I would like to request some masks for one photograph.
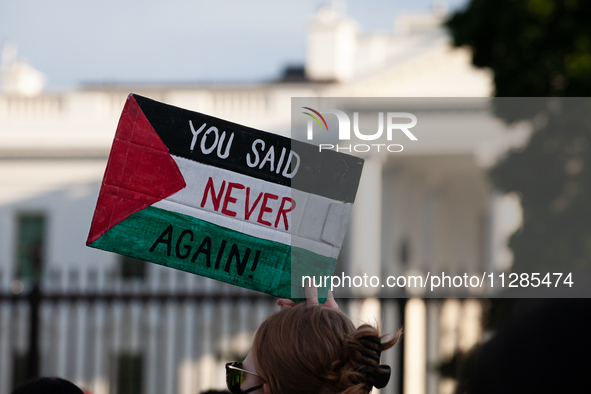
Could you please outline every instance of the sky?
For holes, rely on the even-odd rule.
[[[56,90],[71,88],[86,83],[185,83],[208,82],[225,83],[273,80],[279,76],[286,65],[303,64],[305,60],[306,28],[312,16],[320,6],[331,2],[316,0],[224,0],[208,1],[186,0],[0,0],[0,43],[10,42],[17,45],[19,56],[46,75],[48,88]],[[430,10],[434,0],[340,0],[340,7],[345,6],[347,15],[357,21],[365,32],[393,30],[396,16],[406,12],[425,12]],[[449,9],[453,11],[465,5],[468,0],[447,0]]]

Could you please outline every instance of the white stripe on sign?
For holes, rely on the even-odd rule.
[[[335,226],[333,222],[341,223],[346,228],[352,208],[352,204],[293,189],[287,186],[265,181],[242,174],[179,157],[173,156],[187,184],[186,188],[167,198],[171,201],[194,208],[252,223],[259,226],[317,241],[334,241],[329,243],[340,248],[343,240],[338,234],[326,234],[326,232],[343,231]],[[335,204],[341,206],[341,209],[331,209]],[[328,222],[332,223],[327,227]]]
[[[347,226],[352,208],[351,204],[308,193],[227,170],[178,157],[172,155],[187,183],[187,187],[153,206],[189,215],[242,232],[248,228],[248,234],[261,238],[305,248],[327,256],[336,257],[342,243],[342,233]],[[163,201],[175,203],[170,205]]]

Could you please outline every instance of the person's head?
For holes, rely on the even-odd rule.
[[[591,325],[591,299],[522,299],[506,300],[513,309],[499,326],[492,337],[472,350],[463,363],[455,393],[470,394],[508,394],[529,393],[544,394],[589,392],[590,383],[589,372],[591,368],[591,337],[588,332]]]
[[[66,380],[56,377],[39,377],[30,380],[21,385],[14,390],[11,394],[85,394],[82,390],[72,383]]]
[[[358,329],[346,315],[337,310],[321,306],[302,303],[272,315],[263,322],[256,332],[251,351],[243,363],[243,369],[254,373],[245,373],[246,378],[240,387],[244,391],[262,385],[255,393],[274,394],[293,394],[297,393],[326,394],[340,393],[347,394],[363,394],[369,392],[373,386],[382,387],[389,376],[389,367],[379,365],[379,358],[382,350],[390,349],[397,341],[399,333],[389,341],[382,342],[378,330],[370,325],[362,325]]]

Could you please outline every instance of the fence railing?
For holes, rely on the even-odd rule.
[[[275,298],[185,273],[151,265],[142,279],[123,280],[115,271],[73,269],[50,270],[39,280],[13,280],[0,272],[0,394],[9,394],[15,386],[33,376],[59,376],[71,380],[91,394],[197,394],[209,389],[225,389],[224,363],[244,357],[249,350],[254,333],[264,318],[278,309]],[[400,300],[382,300],[382,326],[385,332],[393,332],[401,325]],[[392,382],[382,393],[401,392],[401,352],[397,351],[384,356],[394,370]],[[356,314],[363,300],[339,300],[340,307],[346,313]]]

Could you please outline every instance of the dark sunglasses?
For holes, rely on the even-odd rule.
[[[231,362],[226,364],[226,384],[229,391],[234,394],[246,394],[259,389],[264,386],[262,385],[256,386],[241,392],[240,385],[244,382],[247,373],[252,375],[259,376],[257,373],[245,370],[243,366],[242,362]]]

